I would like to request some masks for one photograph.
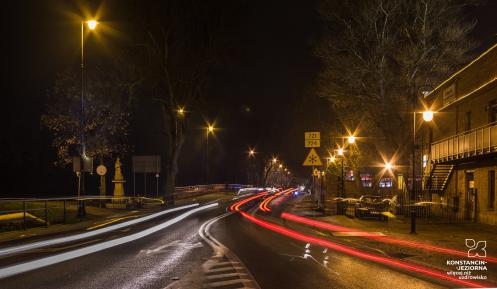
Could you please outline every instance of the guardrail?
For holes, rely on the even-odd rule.
[[[497,123],[495,122],[477,128],[437,141],[432,143],[431,148],[431,159],[435,162],[440,162],[453,160],[466,157],[485,154],[497,151]]]

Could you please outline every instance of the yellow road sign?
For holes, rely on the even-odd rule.
[[[314,169],[313,174],[315,176],[320,176],[320,171],[318,169]]]
[[[311,148],[310,152],[309,150],[309,153],[303,163],[303,166],[321,166],[322,164],[322,163],[317,153],[314,148]]]
[[[305,132],[305,140],[320,140],[320,132]]]
[[[320,140],[318,139],[306,139],[305,142],[305,147],[311,148],[316,147],[320,147]]]

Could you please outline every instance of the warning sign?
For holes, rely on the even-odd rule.
[[[313,147],[309,152],[309,153],[303,163],[303,166],[321,166],[322,164],[321,160],[316,151]]]

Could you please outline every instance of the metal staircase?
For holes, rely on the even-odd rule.
[[[428,191],[433,193],[436,192],[442,194],[447,185],[447,184],[454,169],[454,165],[446,164],[432,164],[432,167],[427,184]]]

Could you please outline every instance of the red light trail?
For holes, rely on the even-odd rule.
[[[261,197],[267,194],[267,192],[262,192],[260,193],[255,195],[248,198],[242,200],[231,205],[229,209],[231,210],[229,211],[239,211],[241,206],[253,200]]]
[[[332,231],[345,232],[358,232],[363,234],[357,236],[364,237],[378,241],[386,243],[395,244],[436,252],[460,256],[467,257],[467,251],[462,251],[426,244],[410,241],[393,238],[385,236],[380,236],[376,234],[368,234],[368,232],[363,232],[355,230],[351,228],[333,225],[328,223],[322,222],[307,218],[287,213],[283,213],[281,216],[282,218],[311,226],[328,230]],[[479,258],[492,263],[497,263],[497,258],[488,256],[486,257]]]
[[[243,217],[265,228],[297,240],[318,245],[367,260],[368,260],[384,264],[389,266],[423,274],[428,276],[437,278],[443,280],[449,281],[456,284],[477,288],[483,288],[488,287],[475,282],[459,279],[431,269],[412,264],[404,263],[394,259],[368,253],[364,252],[326,240],[303,234],[297,232],[275,224],[261,220],[245,212],[240,211]]]

